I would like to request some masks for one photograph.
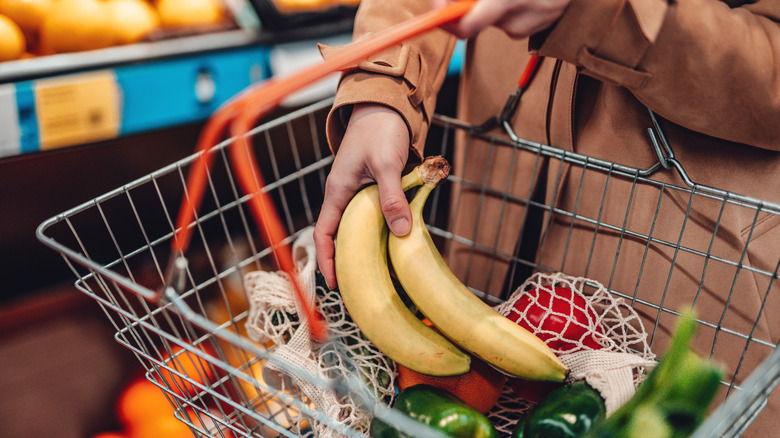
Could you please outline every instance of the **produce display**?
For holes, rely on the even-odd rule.
[[[287,13],[306,12],[319,11],[338,6],[353,7],[357,6],[360,2],[360,0],[273,0],[272,3],[280,12]]]
[[[222,0],[0,0],[0,62],[4,61],[63,53],[85,51],[136,43],[152,37],[163,38],[166,33],[179,34],[188,32],[197,33],[216,28],[233,26],[232,18],[225,8]]]

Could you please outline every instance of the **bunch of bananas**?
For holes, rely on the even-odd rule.
[[[401,238],[390,233],[382,213],[377,185],[372,185],[358,192],[349,203],[342,217],[337,234],[335,260],[339,289],[348,312],[366,337],[395,362],[420,373],[435,376],[461,375],[469,371],[471,355],[478,357],[508,375],[532,380],[562,382],[569,370],[540,339],[502,315],[477,297],[452,273],[433,242],[422,217],[423,206],[432,190],[449,175],[449,165],[442,156],[430,157],[402,178],[403,190],[420,186],[410,204],[413,217],[412,231]],[[426,325],[404,304],[393,284],[388,263],[388,254],[398,280],[408,296],[417,308],[433,325],[435,329]]]

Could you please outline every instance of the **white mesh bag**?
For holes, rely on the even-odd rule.
[[[308,322],[300,319],[301,309],[294,296],[292,285],[287,274],[281,271],[255,271],[246,274],[244,279],[249,303],[249,315],[245,325],[250,339],[259,342],[272,341],[275,345],[274,356],[316,375],[324,377],[344,376],[356,369],[361,378],[380,401],[390,405],[394,397],[395,364],[365,338],[349,316],[338,292],[329,290],[316,282],[316,260],[312,234],[313,228],[309,227],[300,233],[293,246],[293,257],[296,262],[299,280],[310,303],[315,303],[325,320],[331,336],[340,342],[342,351],[337,351],[329,344],[320,345],[312,341],[311,332]],[[339,396],[333,391],[314,385],[306,379],[283,370],[273,362],[267,362],[262,372],[265,381],[275,387],[282,389],[291,384],[297,387],[314,407],[339,424],[367,434],[371,418],[368,413],[360,409],[357,401],[348,396]],[[313,427],[320,437],[338,436],[336,431],[314,420]]]
[[[638,316],[632,307],[622,299],[611,295],[604,286],[595,281],[585,278],[576,278],[560,273],[548,274],[536,273],[524,282],[507,300],[496,307],[497,311],[527,328],[546,343],[570,370],[568,381],[584,380],[600,392],[604,399],[608,416],[634,395],[636,387],[644,378],[648,370],[655,366],[655,357],[647,342],[647,335]],[[586,285],[595,292],[585,294]]]

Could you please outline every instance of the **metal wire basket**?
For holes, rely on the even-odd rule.
[[[425,220],[445,256],[465,261],[456,272],[474,292],[492,304],[501,303],[530,272],[564,272],[599,280],[613,294],[630,302],[643,316],[653,347],[663,352],[666,329],[682,311],[667,298],[668,289],[678,287],[679,266],[697,260],[698,272],[684,272],[693,296],[705,303],[708,289],[725,287],[727,299],[699,318],[709,355],[728,363],[731,372],[725,384],[728,396],[696,434],[703,437],[740,435],[759,414],[780,377],[780,363],[776,340],[763,336],[758,328],[767,319],[762,306],[747,317],[749,325],[731,326],[738,291],[744,280],[757,284],[763,301],[778,293],[780,254],[775,254],[769,266],[750,264],[751,233],[768,216],[780,216],[780,206],[691,182],[660,135],[654,135],[660,163],[648,169],[637,169],[516,138],[494,137],[454,119],[438,116],[429,135],[428,155],[440,154],[457,163],[451,181],[436,190]],[[170,243],[175,231],[175,213],[186,191],[186,176],[197,156],[188,157],[47,220],[38,227],[38,239],[60,253],[77,277],[76,286],[100,305],[115,328],[117,341],[132,351],[146,369],[146,378],[159,386],[196,436],[317,436],[304,419],[331,425],[338,435],[363,436],[332,421],[293,389],[279,390],[264,382],[261,370],[276,347],[249,340],[244,327],[248,313],[242,278],[248,271],[277,269],[272,250],[263,242],[246,209],[248,197],[239,192],[226,151],[233,142],[229,140],[208,152],[215,155],[204,202],[193,224],[194,231],[186,262],[172,260]],[[304,228],[315,223],[332,159],[324,137],[324,119],[332,102],[326,100],[261,125],[249,133],[266,184],[292,240]],[[475,163],[458,163],[452,144],[457,135],[467,147],[487,147],[489,153],[531,154],[537,164],[527,178],[544,178],[552,197],[531,189],[527,196],[510,195],[501,185],[471,178]],[[522,244],[508,243],[497,233],[484,237],[477,230],[507,227],[500,218],[482,216],[476,211],[469,226],[451,227],[451,218],[465,195],[474,199],[499,198],[509,209],[519,205],[526,222],[515,232]],[[746,246],[734,257],[713,246],[721,221],[735,210],[751,212]],[[686,230],[699,226],[695,211],[705,203],[721,214],[707,219],[712,238],[702,244],[686,239]],[[361,392],[360,382],[321,379],[287,363],[277,364],[310,379],[313,384],[329,386],[342,393]],[[628,185],[631,194],[617,215],[602,210],[617,184]],[[437,436],[389,410],[377,410],[377,414],[420,436]],[[632,220],[640,209],[652,216],[653,229],[635,229]],[[601,194],[599,205],[583,206],[576,201],[584,190]],[[554,197],[566,184],[574,188],[572,209]],[[623,256],[635,250],[644,253],[640,266],[625,266]],[[728,271],[731,283],[713,286],[708,278],[714,272]],[[673,226],[662,220],[669,208],[681,213]],[[612,245],[610,260],[594,259],[594,254],[604,254],[603,244]],[[482,280],[500,277],[499,285]]]

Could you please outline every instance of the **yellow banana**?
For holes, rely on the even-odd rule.
[[[564,380],[568,371],[546,344],[530,332],[497,312],[471,292],[454,274],[447,265],[433,242],[422,217],[423,207],[430,193],[438,182],[432,181],[423,183],[410,204],[413,222],[411,232],[401,237],[390,234],[388,245],[390,260],[397,277],[408,296],[433,325],[451,341],[505,373],[526,379],[559,382]]]
[[[377,185],[373,185],[363,189],[354,196],[343,213],[336,236],[335,266],[340,292],[345,305],[353,320],[367,338],[381,351],[394,361],[408,368],[424,374],[442,376],[466,374],[470,368],[470,356],[465,353],[416,317],[403,302],[395,290],[390,274],[387,257],[387,237],[389,232],[381,209]],[[430,158],[401,179],[404,191],[423,183],[420,174],[434,167],[437,160]]]

